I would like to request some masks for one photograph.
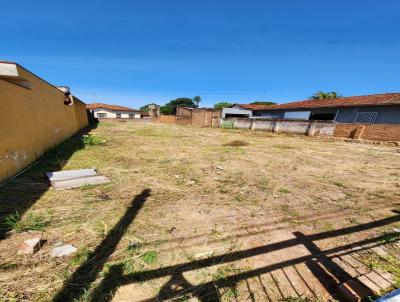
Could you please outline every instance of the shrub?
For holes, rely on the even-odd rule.
[[[100,137],[96,136],[94,136],[89,134],[87,135],[83,135],[82,138],[82,142],[84,146],[95,146],[104,145],[106,144],[106,140]]]

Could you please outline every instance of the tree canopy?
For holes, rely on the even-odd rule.
[[[201,102],[201,97],[199,96],[194,96],[193,99],[192,99],[195,104],[196,104],[196,108],[199,107],[199,103]]]
[[[311,99],[316,100],[333,99],[338,98],[343,96],[341,95],[340,95],[336,92],[328,92],[318,91],[310,97]]]
[[[214,103],[214,108],[216,109],[220,109],[229,107],[233,105],[232,103],[226,102],[219,102],[215,104]]]
[[[161,106],[160,110],[162,114],[169,115],[175,115],[176,113],[176,108],[179,107],[187,107],[194,108],[197,106],[196,105],[193,100],[194,99],[188,98],[178,98],[173,100],[172,100],[167,103],[163,106]]]
[[[277,104],[275,102],[267,101],[255,101],[257,102],[253,102],[249,104],[260,105],[273,105]]]
[[[149,106],[152,105],[157,105],[154,103],[149,103],[151,104],[147,104],[139,108],[140,111],[143,112],[149,112]]]

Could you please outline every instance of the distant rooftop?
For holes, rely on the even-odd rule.
[[[86,104],[86,108],[89,109],[96,109],[101,108],[110,110],[115,111],[133,111],[138,112],[141,110],[133,109],[126,107],[116,105],[112,105],[101,103],[94,103],[92,104]]]
[[[379,94],[359,96],[343,97],[333,99],[313,100],[306,100],[287,103],[283,104],[269,105],[240,104],[239,106],[246,109],[255,110],[269,110],[292,109],[305,109],[322,108],[343,107],[366,106],[389,105],[400,105],[400,93],[387,93],[385,94]]]

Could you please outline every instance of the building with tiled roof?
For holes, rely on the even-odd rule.
[[[101,118],[99,119],[110,118],[116,118],[129,119],[140,118],[143,116],[140,111],[141,110],[133,109],[117,105],[112,105],[101,103],[91,103],[93,104],[88,104],[87,103],[86,108],[92,112],[95,118]]]
[[[342,97],[333,99],[315,100],[306,100],[274,105],[253,105],[237,104],[234,108],[240,108],[246,112],[250,110],[253,118],[286,119],[317,120],[330,120],[340,123],[388,124],[400,124],[400,93],[388,93],[384,94],[380,94],[346,97]]]

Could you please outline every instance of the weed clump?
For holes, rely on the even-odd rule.
[[[135,239],[131,241],[130,241],[127,247],[126,246],[126,250],[130,253],[132,253],[137,252],[137,251],[142,245],[141,241],[136,239]]]
[[[156,252],[154,251],[149,251],[147,252],[141,256],[142,261],[146,263],[147,264],[153,264],[157,262],[158,256]]]
[[[96,136],[88,134],[89,135],[83,135],[82,138],[82,142],[84,146],[101,146],[106,144],[106,140],[105,139],[98,136]]]
[[[48,221],[46,221],[44,217],[32,213],[28,213],[22,220],[18,210],[16,212],[7,216],[4,223],[4,228],[8,230],[12,230],[17,232],[32,231],[41,231],[48,225]]]
[[[74,266],[78,266],[87,261],[90,256],[91,252],[87,247],[81,247],[83,248],[79,248],[77,252],[72,258],[70,263]]]

